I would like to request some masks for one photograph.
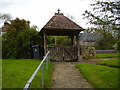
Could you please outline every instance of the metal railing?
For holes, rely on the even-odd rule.
[[[30,78],[23,89],[23,90],[27,90],[29,88],[32,81],[40,68],[42,67],[42,78],[41,85],[42,83],[42,88],[44,88],[44,63],[46,60],[46,68],[48,71],[48,63],[51,61],[47,60],[50,58],[48,56],[50,52],[49,50],[47,53],[40,64],[39,65]]]

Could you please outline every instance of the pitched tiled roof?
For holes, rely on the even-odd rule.
[[[7,21],[3,23],[5,24],[0,28],[0,31],[4,31],[9,30],[7,29],[11,26],[10,25]]]
[[[79,33],[79,32],[84,30],[84,29],[74,22],[65,16],[61,13],[55,13],[55,14],[48,22],[42,29],[41,31],[46,31],[48,35],[49,34],[52,35],[50,34],[55,35],[53,34],[58,35],[67,35],[74,34],[75,35]]]
[[[48,22],[43,28],[46,29],[72,29],[72,30],[76,29],[80,30],[84,30],[84,29],[68,18],[66,17],[62,14],[55,14]]]

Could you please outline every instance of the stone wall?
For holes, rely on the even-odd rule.
[[[95,42],[92,42],[92,44],[87,42],[80,44],[81,46],[81,53],[83,58],[95,58],[96,56],[96,50],[93,43]]]

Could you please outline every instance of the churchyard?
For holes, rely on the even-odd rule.
[[[80,64],[75,63],[74,66],[75,67],[77,67],[80,72],[87,81],[90,85],[91,83],[92,88],[117,88],[119,84],[118,79],[118,72],[120,65],[118,62],[117,55],[114,53],[114,55],[113,60],[112,57],[107,57],[107,56],[113,54],[113,53],[111,53],[109,54],[108,53],[106,57],[101,55],[101,58],[99,55],[99,59],[102,58],[100,61],[95,64],[89,64],[85,63],[83,64],[84,61]],[[40,60],[28,59],[3,59],[2,62],[2,87],[5,88],[24,88],[25,85],[28,80],[39,64],[40,62]],[[49,88],[52,87],[52,76],[55,68],[54,67],[54,63],[53,65],[52,62],[49,65],[49,69],[47,72],[45,68],[45,74],[44,72],[45,78],[45,88]],[[39,70],[37,74],[33,80],[31,84],[30,88],[42,88],[41,83],[41,70]],[[103,60],[106,59],[108,58],[108,60]],[[63,71],[62,71],[60,72],[65,72]]]
[[[37,26],[30,26],[30,22],[23,19],[18,18],[4,22],[4,25],[0,28],[1,32],[0,37],[2,50],[1,54],[2,62],[0,63],[1,67],[0,69],[2,73],[0,76],[3,78],[0,81],[2,81],[2,85],[0,85],[4,89],[14,88],[19,89],[29,90],[31,88],[39,89],[44,88],[42,89],[49,88],[77,88],[81,89],[84,88],[88,88],[95,89],[93,88],[107,89],[111,88],[117,90],[119,85],[120,85],[119,81],[120,57],[120,37],[118,25],[114,22],[119,18],[114,17],[114,13],[112,9],[119,9],[114,6],[119,5],[119,2],[103,2],[95,1],[98,3],[92,6],[96,5],[104,7],[102,11],[105,13],[105,10],[110,10],[112,16],[106,17],[106,14],[103,18],[95,15],[90,12],[86,11],[83,15],[88,19],[90,23],[96,26],[95,28],[91,28],[85,29],[63,14],[59,8],[52,18],[38,31]],[[9,18],[9,14],[7,17],[3,14],[3,16],[0,12],[0,19],[5,19],[1,17]],[[115,7],[110,9],[106,6]],[[100,8],[94,8],[96,10]],[[111,5],[114,3],[115,5]],[[100,14],[103,15],[105,14]]]

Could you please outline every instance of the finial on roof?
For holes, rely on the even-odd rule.
[[[58,15],[59,14],[61,10],[60,9],[56,10],[58,11]]]
[[[59,12],[62,11],[59,9],[57,10],[58,12],[59,13],[55,13],[55,15],[62,15],[64,14]]]

